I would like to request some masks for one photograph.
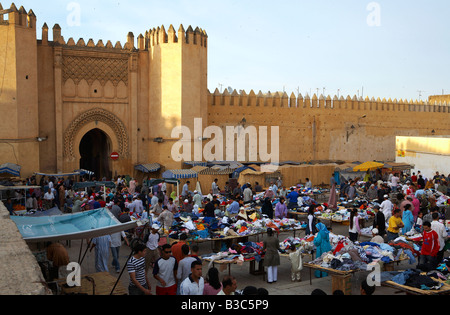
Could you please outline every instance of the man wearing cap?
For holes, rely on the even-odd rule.
[[[379,235],[379,233],[378,229],[374,228],[372,231],[372,234],[373,238],[371,240],[372,243],[383,244],[384,242],[384,238]]]
[[[200,208],[202,208],[202,196],[199,194],[197,190],[194,191],[193,201],[194,205],[196,205]]]
[[[384,195],[384,201],[381,203],[380,208],[380,209],[383,213],[386,221],[388,221],[392,215],[393,205],[391,201],[390,202],[389,197],[388,195]]]
[[[375,214],[374,220],[373,227],[376,228],[379,236],[384,237],[384,236],[386,232],[386,222],[384,213],[381,211],[380,210],[380,206],[376,205],[374,208]]]
[[[185,199],[182,207],[182,211],[188,213],[192,213],[193,208],[193,204],[188,200],[190,199]]]

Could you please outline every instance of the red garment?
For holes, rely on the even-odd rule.
[[[175,284],[169,287],[164,288],[162,287],[156,286],[156,295],[176,295],[177,287],[177,285]]]
[[[172,246],[171,251],[172,249],[172,256],[176,258],[177,262],[179,262],[182,258],[183,260],[183,254],[181,249],[184,244],[186,244],[187,243],[183,241],[179,241],[179,242]]]
[[[421,250],[421,255],[428,256],[436,257],[439,251],[440,247],[438,234],[433,230],[429,232],[424,231],[423,234],[423,244]]]
[[[335,252],[334,250],[333,255],[337,255],[335,254],[337,253],[344,247],[344,243],[343,242],[339,242],[335,249]]]

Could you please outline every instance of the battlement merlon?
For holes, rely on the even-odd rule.
[[[181,24],[177,32],[171,24],[167,32],[166,31],[164,25],[160,27],[154,28],[149,30],[146,34],[146,38],[149,47],[153,47],[162,44],[170,44],[174,43],[190,45],[196,45],[207,48],[208,36],[205,30],[198,27],[194,30],[190,25],[186,31]]]
[[[13,2],[9,9],[4,9],[0,2],[0,23],[3,24],[7,23],[9,25],[14,25],[32,29],[36,29],[36,16],[32,10],[26,11],[22,5],[19,10]],[[8,20],[5,20],[4,15],[8,14]]]
[[[217,87],[213,93],[208,92],[211,106],[247,106],[274,107],[281,107],[303,109],[323,109],[327,110],[331,109],[356,110],[389,111],[412,112],[433,112],[450,113],[450,103],[445,100],[432,100],[432,101],[393,99],[379,98],[360,97],[347,95],[347,97],[342,96],[318,95],[314,94],[312,97],[307,94],[305,97],[300,94],[297,96],[293,93],[289,96],[286,92],[264,93],[260,91],[257,95],[252,89],[248,95],[244,90],[233,90],[232,93],[226,89],[221,93]]]

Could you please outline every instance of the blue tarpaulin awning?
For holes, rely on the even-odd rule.
[[[17,177],[20,177],[20,174],[21,166],[11,163],[7,163],[0,165],[0,173],[5,173],[10,174]]]
[[[161,165],[157,163],[153,163],[151,164],[140,164],[135,166],[135,169],[142,172],[146,173],[150,173],[159,171],[161,169]]]
[[[54,241],[63,240],[89,239],[105,235],[109,235],[115,233],[131,229],[137,226],[137,221],[133,221],[126,223],[122,223],[116,219],[112,213],[106,208],[99,209],[72,214],[49,216],[34,217],[20,216],[10,216],[17,226],[24,240],[32,242]]]
[[[163,178],[170,179],[178,179],[197,178],[198,176],[198,172],[195,171],[190,169],[180,169],[176,170],[169,170],[163,173],[162,176]]]

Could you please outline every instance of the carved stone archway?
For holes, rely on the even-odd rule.
[[[76,139],[80,137],[80,131],[93,124],[97,125],[100,124],[106,127],[104,131],[112,138],[114,143],[118,146],[115,148],[123,159],[129,157],[129,139],[126,127],[120,119],[109,111],[100,108],[96,108],[87,111],[77,116],[66,130],[64,134],[64,157],[72,161],[79,158],[79,154],[77,145],[80,145]]]

